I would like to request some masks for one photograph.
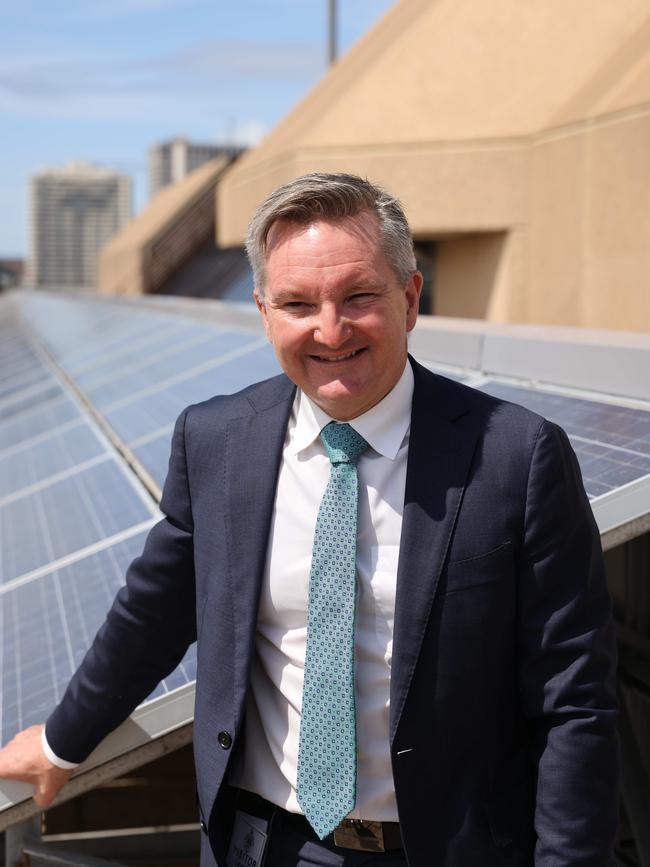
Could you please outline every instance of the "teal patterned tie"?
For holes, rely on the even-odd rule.
[[[369,444],[349,425],[332,422],[323,428],[320,435],[331,461],[330,478],[321,502],[316,523],[309,585],[308,628],[299,746],[297,794],[299,804],[311,825],[321,839],[327,836],[354,807],[356,799],[356,737],[353,670],[358,488],[356,461]]]

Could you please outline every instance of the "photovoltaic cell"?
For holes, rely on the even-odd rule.
[[[37,363],[21,373],[0,378],[0,404],[18,392],[28,387],[32,387],[50,378],[50,373],[43,364]]]
[[[0,595],[0,651],[2,658],[1,722],[3,744],[23,727],[44,721],[61,697],[70,678],[83,658],[117,591],[124,582],[124,575],[131,560],[141,552],[145,535],[139,534],[133,537]],[[179,667],[154,692],[158,695],[194,680],[196,675],[195,650],[192,646]]]
[[[0,453],[0,500],[4,497],[50,477],[62,471],[107,452],[104,445],[90,426],[82,422],[78,426],[68,429],[22,449],[14,450],[4,459]]]
[[[153,431],[173,424],[180,413],[188,403],[181,398],[176,397],[169,392],[164,390],[143,397],[132,403],[110,412],[105,413],[105,418],[112,429],[128,444],[148,434]]]
[[[128,444],[156,430],[173,424],[180,413],[187,405],[205,400],[214,395],[232,393],[263,378],[281,372],[271,346],[265,346],[245,355],[240,356],[228,362],[144,396],[135,398],[130,403],[105,411],[105,417],[112,429]]]
[[[213,370],[206,371],[182,383],[173,383],[167,390],[180,399],[185,399],[185,404],[202,401],[217,394],[232,394],[260,380],[277,375],[281,370],[271,346],[264,344],[257,349],[221,365]]]
[[[569,437],[578,457],[586,490],[591,500],[650,473],[650,412],[633,408],[562,395],[551,392],[489,381],[480,387],[492,395],[523,405],[563,427]]]
[[[137,401],[138,393],[148,390],[169,379],[199,366],[216,362],[218,358],[233,350],[238,349],[255,340],[252,336],[226,332],[222,333],[216,332],[211,339],[168,356],[153,364],[138,367],[115,377],[109,382],[105,382],[97,387],[85,388],[85,394],[99,410],[110,409],[110,404],[124,400]]]
[[[62,396],[59,400],[53,400],[42,406],[38,403],[30,406],[10,420],[3,422],[0,426],[0,458],[2,450],[15,446],[30,439],[44,434],[76,419],[80,421],[82,417],[76,403],[66,396]]]
[[[4,423],[24,411],[32,408],[36,402],[43,404],[48,401],[61,397],[64,393],[61,387],[52,377],[48,378],[32,388],[31,386],[0,402],[0,422]]]
[[[160,318],[137,310],[124,310],[103,302],[29,296],[23,300],[28,319],[63,366],[71,370],[101,356],[109,350],[129,349],[148,334],[154,334],[160,326]]]
[[[160,328],[146,339],[139,340],[136,345],[127,350],[105,353],[93,363],[70,371],[79,387],[86,392],[110,380],[116,375],[120,375],[127,371],[156,365],[158,360],[183,350],[188,344],[200,342],[214,337],[214,330],[203,326],[184,325],[171,321],[165,329]]]
[[[151,518],[152,510],[148,508],[112,458],[7,504],[0,511],[0,548],[1,584]]]
[[[170,452],[170,447],[172,432],[170,429],[168,432],[134,449],[136,456],[158,484],[162,488],[167,475]]]

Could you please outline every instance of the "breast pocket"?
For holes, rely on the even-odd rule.
[[[450,593],[492,583],[506,578],[512,574],[512,546],[510,541],[506,541],[497,547],[487,552],[468,558],[448,563],[446,571],[446,592]]]

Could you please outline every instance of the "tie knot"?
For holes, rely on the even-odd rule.
[[[347,463],[355,464],[360,456],[368,447],[368,443],[353,427],[346,423],[329,422],[321,431],[320,435],[332,464]]]

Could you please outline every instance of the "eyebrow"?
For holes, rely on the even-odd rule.
[[[284,290],[280,290],[273,299],[267,297],[271,304],[277,304],[293,300],[304,300],[307,290],[299,290],[288,289]]]
[[[309,287],[303,290],[288,288],[279,290],[271,303],[277,304],[293,300],[305,300],[305,297],[310,291]],[[359,281],[350,286],[348,290],[346,290],[346,294],[351,294],[358,291],[379,290],[385,289],[387,285],[385,282],[378,283],[371,281]]]

